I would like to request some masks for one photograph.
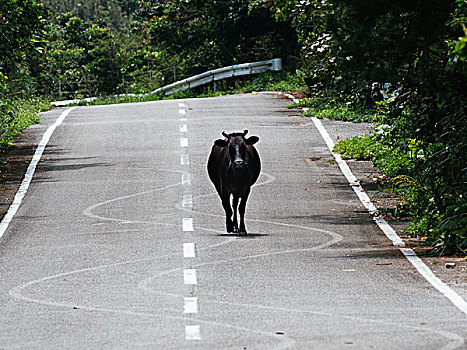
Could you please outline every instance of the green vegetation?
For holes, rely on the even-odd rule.
[[[141,100],[133,97],[114,98],[105,97],[125,93],[142,93],[207,70],[238,63],[282,57],[285,70],[279,74],[268,73],[260,76],[226,80],[217,85],[221,92],[213,92],[210,86],[197,88],[171,97],[210,96],[219,94],[267,90],[300,91],[309,95],[299,105],[308,109],[304,115],[344,120],[373,122],[377,131],[374,135],[356,138],[339,144],[337,149],[346,156],[369,159],[379,166],[406,197],[414,221],[406,234],[427,236],[436,253],[466,252],[467,248],[467,106],[467,0],[427,0],[422,2],[374,0],[345,1],[341,0],[231,0],[225,1],[169,0],[3,0],[0,4],[0,143],[9,144],[14,135],[38,119],[34,115],[36,101],[94,96],[100,96],[96,104]]]
[[[37,115],[38,112],[47,110],[51,107],[48,103],[38,99],[31,99],[14,101],[7,99],[0,101],[0,146],[9,144],[13,141],[13,137],[21,133],[26,128],[31,125],[39,122],[39,119]]]
[[[262,74],[257,78],[252,80],[248,80],[244,83],[238,88],[234,90],[235,93],[242,92],[249,93],[247,92],[262,91],[303,91],[307,89],[306,85],[301,77],[295,74],[285,71],[277,72],[267,72]]]
[[[345,121],[354,122],[374,122],[378,119],[378,115],[370,111],[365,109],[355,108],[342,103],[340,104],[332,105],[325,103],[321,104],[317,104],[311,107],[306,107],[308,108],[303,114],[304,116],[311,117],[311,116],[322,119],[323,118]]]
[[[30,78],[29,73],[33,65],[34,57],[36,53],[36,43],[39,39],[41,27],[44,23],[43,14],[43,8],[32,0],[17,1],[13,0],[5,0],[0,3],[0,17],[2,24],[0,31],[0,146],[7,145],[12,142],[14,136],[20,133],[29,125],[39,122],[36,112],[49,108],[47,103],[33,96],[37,83]],[[31,57],[26,53],[32,53]]]
[[[378,148],[378,144],[373,140],[373,135],[368,135],[364,136],[358,136],[348,139],[342,140],[335,146],[333,151],[342,155],[342,159],[371,160],[373,155],[375,154]]]

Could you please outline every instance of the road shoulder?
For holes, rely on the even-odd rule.
[[[401,236],[404,230],[410,223],[409,218],[400,218],[394,217],[389,209],[394,208],[401,199],[396,195],[388,191],[383,190],[381,185],[385,180],[383,175],[380,170],[374,167],[370,161],[347,160],[348,165],[378,210],[388,213],[383,217],[391,226],[395,230],[397,234]],[[407,237],[401,237],[408,248],[412,248],[423,261],[438,278],[449,286],[465,300],[467,300],[467,262],[464,258],[455,256],[433,257],[428,255],[429,247],[423,244],[420,240]],[[335,143],[348,138],[365,135],[372,131],[372,125],[368,123],[357,123],[329,120],[324,119],[322,122],[332,139]],[[366,209],[360,204],[362,211]]]

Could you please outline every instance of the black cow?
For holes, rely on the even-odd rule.
[[[208,161],[207,167],[209,176],[215,187],[222,201],[222,204],[226,214],[226,224],[227,232],[232,232],[246,235],[247,233],[244,222],[244,215],[247,201],[250,191],[250,187],[255,183],[259,176],[261,168],[261,164],[259,156],[253,145],[260,140],[257,136],[245,137],[248,131],[246,129],[241,133],[234,133],[228,134],[221,132],[225,139],[219,139],[214,142]],[[240,214],[240,227],[238,227],[237,218],[237,206]],[[230,199],[233,194],[233,200],[231,206]],[[241,199],[240,206],[238,207],[240,197]]]

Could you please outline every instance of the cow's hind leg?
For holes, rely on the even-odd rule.
[[[232,208],[233,206],[233,231],[234,233],[238,233],[239,232],[238,227],[237,211],[238,209],[239,197],[235,196],[233,198]]]
[[[239,233],[245,235],[247,234],[247,231],[245,227],[244,216],[246,207],[246,203],[249,195],[249,190],[247,193],[242,196],[241,201],[239,206],[240,222],[240,226]]]
[[[226,217],[226,229],[228,233],[230,233],[234,232],[234,226],[232,222],[232,210],[230,202],[230,195],[228,195],[222,197],[222,204],[225,211]]]

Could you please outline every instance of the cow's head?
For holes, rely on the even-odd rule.
[[[236,169],[240,169],[244,167],[246,157],[247,149],[246,145],[252,145],[258,142],[259,138],[256,136],[252,136],[246,139],[245,135],[249,132],[245,130],[241,133],[235,133],[227,134],[223,131],[222,134],[226,139],[219,139],[214,142],[215,145],[219,147],[228,147],[230,156],[230,162],[232,166]]]

